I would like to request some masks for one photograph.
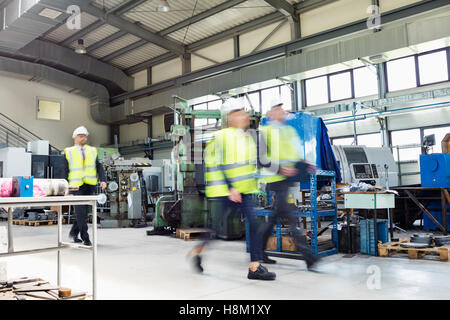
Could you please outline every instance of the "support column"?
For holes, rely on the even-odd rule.
[[[152,83],[152,67],[148,67],[147,70],[147,86],[151,85]]]
[[[183,75],[191,72],[191,54],[189,53],[185,53],[182,57],[182,73]]]
[[[117,149],[120,142],[120,125],[116,124],[110,126],[111,129],[110,130],[111,135],[110,138],[111,144],[113,144]]]
[[[240,55],[240,42],[239,35],[237,35],[233,37],[234,43],[234,58],[238,58]]]
[[[290,16],[288,19],[290,25],[291,31],[291,40],[295,40],[301,38],[301,27],[300,20],[299,16],[294,16],[296,17]]]

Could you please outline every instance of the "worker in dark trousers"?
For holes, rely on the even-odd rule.
[[[272,101],[270,111],[266,114],[269,119],[268,124],[261,129],[265,143],[266,153],[264,158],[269,162],[264,165],[261,171],[262,180],[266,183],[266,192],[271,191],[275,193],[274,212],[269,218],[268,223],[262,226],[263,241],[264,247],[272,233],[273,228],[278,218],[288,219],[288,231],[293,235],[295,243],[303,256],[309,271],[314,271],[313,267],[319,259],[303,242],[302,232],[297,226],[297,219],[293,214],[288,202],[288,189],[294,183],[287,180],[287,178],[295,176],[299,173],[295,165],[302,160],[300,156],[300,140],[294,128],[285,123],[287,112],[282,108],[283,104],[282,100],[277,99]],[[263,253],[263,262],[270,264],[276,263],[275,260],[268,258],[267,254]],[[314,165],[309,164],[306,169],[312,173],[315,169]]]
[[[262,234],[258,233],[257,221],[254,212],[254,195],[258,190],[256,175],[256,168],[257,148],[252,136],[247,132],[250,125],[250,116],[244,109],[243,100],[231,98],[225,102],[221,109],[221,113],[226,120],[226,127],[215,133],[211,146],[211,152],[206,155],[206,182],[206,192],[208,197],[220,197],[223,202],[222,210],[226,211],[227,208],[240,209],[249,223],[250,264],[247,275],[247,279],[258,280],[274,280],[277,276],[261,264],[263,247],[261,241]],[[205,242],[191,249],[190,255],[199,272],[203,271],[201,255],[207,243]]]
[[[96,147],[87,146],[87,140],[88,132],[84,125],[75,129],[73,133],[74,147],[69,147],[64,150],[66,158],[66,168],[67,178],[70,188],[79,188],[75,191],[72,191],[71,194],[76,195],[92,195],[96,194],[96,187],[98,182],[97,175],[99,175],[101,188],[104,190],[107,186],[105,172],[102,165],[98,160]],[[68,236],[76,243],[83,243],[84,245],[91,246],[91,242],[89,238],[87,220],[87,205],[74,206],[76,218]],[[81,241],[78,237],[79,233],[81,237]]]

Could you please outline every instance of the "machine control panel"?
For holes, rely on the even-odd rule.
[[[369,164],[353,164],[353,168],[354,174],[356,179],[369,179],[374,178],[371,168],[371,165]]]

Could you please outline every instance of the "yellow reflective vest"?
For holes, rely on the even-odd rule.
[[[226,179],[230,182],[233,188],[237,189],[240,193],[244,194],[257,193],[258,189],[256,177],[256,145],[251,135],[237,128],[230,127],[220,130],[215,133],[214,145],[216,162],[222,172],[226,175]]]
[[[214,141],[210,141],[206,146],[205,151],[205,180],[206,182],[205,193],[207,197],[225,197],[229,196],[229,189],[224,177],[224,175],[217,163],[215,154]]]
[[[287,178],[274,172],[278,172],[281,166],[294,166],[296,162],[302,160],[299,154],[300,150],[300,140],[296,131],[292,126],[280,124],[281,125],[269,125],[263,126],[261,130],[265,140],[267,148],[266,158],[271,162],[270,168],[263,168],[261,171],[261,180],[267,183],[270,183],[284,180]]]
[[[91,146],[85,145],[85,160],[77,146],[69,147],[64,149],[65,155],[69,165],[69,174],[68,178],[69,182],[69,186],[80,186],[84,184],[93,185],[97,185],[97,173],[96,166],[97,152],[96,148]]]

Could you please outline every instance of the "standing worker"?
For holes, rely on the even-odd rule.
[[[227,208],[240,209],[248,221],[250,238],[250,265],[247,278],[257,280],[274,280],[276,276],[274,272],[270,272],[258,262],[262,259],[262,234],[258,233],[256,217],[253,212],[253,194],[258,191],[256,176],[256,145],[252,137],[247,131],[250,124],[250,115],[244,111],[244,103],[238,99],[230,98],[223,104],[221,112],[226,121],[227,128],[217,131],[211,147],[211,152],[208,157],[214,154],[214,160],[208,159],[207,164],[207,180],[206,191],[208,197],[227,197],[223,207],[224,213]],[[192,250],[191,254],[197,263],[198,270],[202,271],[200,254],[205,245],[199,245]]]
[[[87,145],[88,130],[82,125],[74,130],[72,138],[74,139],[74,146],[66,148],[64,150],[67,162],[66,167],[67,179],[69,183],[69,187],[78,187],[78,190],[72,192],[73,195],[92,195],[96,193],[97,179],[99,175],[101,188],[104,190],[107,186],[105,172],[102,165],[98,160],[96,148]],[[83,243],[84,245],[91,246],[91,242],[89,238],[87,220],[87,205],[74,206],[76,218],[68,236],[76,243]],[[79,233],[82,240],[77,237]]]
[[[293,236],[298,249],[305,259],[308,270],[313,271],[313,267],[319,259],[302,241],[302,233],[297,227],[297,219],[292,213],[288,201],[288,188],[293,184],[286,178],[295,176],[299,173],[295,165],[302,160],[300,156],[300,140],[294,128],[285,123],[287,112],[282,108],[283,103],[279,98],[271,102],[271,108],[266,116],[269,118],[268,124],[262,127],[262,131],[267,151],[265,157],[271,163],[262,170],[262,179],[266,183],[266,191],[271,191],[275,193],[274,209],[274,214],[269,217],[269,221],[263,228],[263,247],[267,243],[278,218],[287,218],[289,226],[288,230]],[[263,252],[263,262],[272,264],[277,262],[271,259]],[[314,166],[310,164],[307,170],[311,172],[314,171]]]

